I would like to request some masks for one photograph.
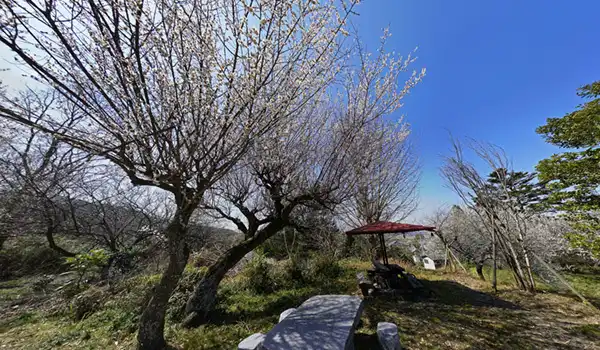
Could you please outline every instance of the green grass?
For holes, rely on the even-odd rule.
[[[574,288],[589,298],[594,299],[600,300],[600,273],[596,274],[587,273],[583,274],[565,273],[564,275]]]
[[[571,349],[594,348],[600,340],[600,315],[597,310],[578,302],[571,297],[550,293],[531,295],[515,290],[511,275],[506,270],[499,270],[499,294],[490,294],[489,282],[480,281],[475,275],[442,271],[429,271],[410,268],[434,294],[434,298],[419,300],[387,297],[368,299],[355,339],[356,349],[377,349],[375,331],[378,322],[389,321],[398,325],[402,343],[408,349],[450,349],[499,348],[522,349],[553,348]],[[7,349],[129,349],[134,346],[136,326],[146,290],[157,280],[158,276],[136,276],[118,285],[100,310],[77,322],[70,318],[67,303],[62,312],[40,309],[15,311],[0,321],[0,336]],[[219,292],[218,303],[211,323],[193,330],[186,330],[169,321],[166,327],[166,337],[174,347],[182,349],[233,349],[244,337],[257,332],[267,332],[276,324],[280,312],[291,307],[296,307],[311,296],[319,294],[359,294],[355,274],[370,267],[368,263],[357,261],[344,261],[342,275],[332,279],[316,279],[301,286],[279,286],[273,293],[257,294],[241,288],[241,277],[231,278],[224,282]],[[566,276],[587,297],[597,297],[600,282],[595,275],[573,275]],[[0,283],[6,290],[25,288],[20,282]]]

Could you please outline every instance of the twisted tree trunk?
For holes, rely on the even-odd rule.
[[[183,326],[187,328],[197,327],[207,321],[210,312],[215,305],[218,287],[227,272],[232,268],[247,254],[285,227],[284,221],[278,220],[270,223],[265,227],[249,238],[225,252],[216,262],[209,267],[205,275],[196,287],[187,302],[185,311],[186,317],[183,322]]]
[[[56,243],[54,239],[54,234],[55,228],[54,223],[50,220],[49,220],[46,228],[45,235],[50,248],[56,251],[60,254],[66,257],[74,257],[76,254],[66,250],[58,245]]]
[[[178,209],[173,219],[164,232],[168,242],[169,261],[167,267],[163,273],[159,282],[154,288],[152,295],[140,318],[138,337],[138,350],[148,350],[163,349],[167,346],[164,337],[164,331],[165,315],[169,298],[176,287],[181,277],[187,263],[189,252],[186,242],[186,236],[189,220],[194,208]]]

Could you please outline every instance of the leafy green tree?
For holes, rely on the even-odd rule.
[[[538,213],[544,209],[545,201],[549,193],[545,183],[536,181],[537,173],[533,173],[524,171],[509,171],[506,169],[502,168],[496,170],[489,174],[487,179],[488,185],[497,195],[498,201],[513,201],[519,210],[533,214]]]
[[[548,187],[553,191],[547,200],[570,221],[573,230],[567,237],[574,247],[582,248],[592,253],[595,257],[600,258],[600,197],[598,190],[600,183],[600,80],[579,88],[577,94],[587,101],[575,110],[561,118],[547,118],[547,123],[536,130],[539,134],[543,135],[546,141],[554,145],[572,150],[552,156],[539,162],[537,168],[540,180],[549,182]]]

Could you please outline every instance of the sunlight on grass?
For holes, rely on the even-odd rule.
[[[376,349],[377,340],[375,334],[378,322],[392,322],[398,325],[402,344],[408,348],[424,349],[521,348],[558,348],[562,339],[570,339],[571,348],[586,348],[600,340],[600,318],[597,312],[569,297],[546,293],[533,296],[513,289],[510,272],[499,269],[499,282],[502,287],[498,297],[490,294],[489,281],[480,281],[473,270],[471,275],[440,270],[432,271],[408,267],[434,294],[433,299],[411,300],[404,298],[368,298],[355,341],[357,349]],[[219,290],[218,302],[212,323],[192,330],[183,329],[176,324],[167,323],[166,336],[170,343],[179,349],[233,349],[244,337],[257,332],[267,333],[276,323],[281,312],[287,308],[296,307],[311,296],[319,294],[359,294],[355,274],[370,268],[370,263],[354,260],[341,262],[343,270],[338,278],[317,280],[298,287],[282,287],[271,293],[258,294],[244,289],[241,278],[228,278]],[[1,321],[2,344],[11,349],[127,349],[134,347],[138,315],[144,293],[157,279],[157,275],[134,277],[119,284],[102,309],[77,322],[70,319],[68,310],[50,317],[41,311],[25,312]],[[598,276],[568,274],[568,279],[589,297],[598,296]],[[22,285],[15,283],[2,285],[7,289],[20,289]]]

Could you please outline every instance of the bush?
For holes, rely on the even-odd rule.
[[[307,282],[307,278],[306,278],[309,273],[307,270],[307,261],[298,257],[293,257],[284,262],[283,267],[283,273],[281,276],[281,284],[289,286],[299,286],[303,285]]]
[[[64,270],[64,258],[57,252],[46,245],[45,241],[36,238],[28,237],[22,237],[6,242],[2,251],[0,251],[0,279],[6,279],[12,277],[18,277],[30,274],[49,273],[55,273]]]
[[[72,270],[77,272],[79,277],[76,283],[78,287],[82,281],[87,274],[92,274],[100,272],[103,267],[108,263],[109,257],[105,251],[101,249],[93,249],[86,253],[78,254],[74,257],[70,257],[66,258],[66,262]]]
[[[242,273],[243,275],[245,288],[254,293],[259,294],[273,292],[275,289],[275,281],[273,277],[273,270],[265,255],[262,251],[257,250],[252,258],[244,268]]]
[[[105,294],[100,288],[92,287],[74,297],[70,304],[70,312],[72,317],[76,320],[81,320],[88,316],[94,312],[99,310],[105,298]]]
[[[45,275],[39,277],[32,282],[32,290],[36,292],[42,292],[46,293],[48,285],[54,280],[53,276]]]
[[[400,261],[404,264],[407,264],[411,266],[414,266],[413,254],[406,246],[400,245],[395,245],[388,248],[388,257]]]
[[[343,270],[339,263],[338,259],[332,256],[328,255],[318,255],[313,257],[312,261],[311,276],[315,279],[319,281],[323,279],[330,279],[339,277],[342,274]]]

